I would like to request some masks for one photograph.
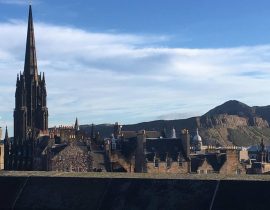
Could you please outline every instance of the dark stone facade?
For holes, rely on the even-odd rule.
[[[6,142],[6,148],[10,148],[6,152],[5,164],[7,170],[33,170],[33,162],[37,137],[42,134],[47,133],[48,125],[47,91],[46,90],[45,75],[38,74],[35,44],[34,30],[31,4],[29,10],[28,26],[25,57],[24,72],[17,75],[16,91],[15,96],[14,125],[14,142]]]

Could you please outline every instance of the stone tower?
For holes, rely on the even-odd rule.
[[[31,170],[31,161],[33,153],[33,141],[37,136],[40,131],[44,132],[48,130],[48,119],[47,96],[45,79],[45,75],[38,74],[38,73],[35,44],[34,30],[31,4],[29,7],[28,25],[26,45],[25,58],[24,70],[22,74],[21,73],[17,75],[17,79],[15,97],[14,124],[14,135],[13,152],[14,150],[13,159],[13,164],[12,169],[17,170]]]

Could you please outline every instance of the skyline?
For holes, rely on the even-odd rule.
[[[188,37],[188,33],[197,34],[196,30],[190,28],[188,32],[171,31],[162,24],[160,30],[153,30],[149,21],[145,13],[142,13],[145,21],[141,28],[128,23],[134,23],[132,16],[126,11],[126,20],[122,22],[113,17],[111,22],[99,17],[99,3],[93,1],[93,15],[89,17],[83,12],[85,8],[85,2],[68,3],[62,6],[74,6],[74,13],[82,11],[81,15],[70,18],[57,18],[54,10],[49,12],[47,7],[49,3],[42,1],[33,1],[33,13],[36,41],[38,65],[39,72],[45,72],[46,76],[48,93],[49,126],[74,123],[77,116],[81,124],[100,123],[113,123],[117,121],[124,124],[168,118],[183,118],[200,115],[217,105],[231,99],[237,99],[249,105],[269,105],[270,101],[267,97],[270,90],[266,85],[269,80],[269,64],[270,42],[267,36],[268,31],[254,32],[261,35],[249,40],[248,36],[242,43],[237,35],[230,37],[228,41],[212,42],[210,30],[202,30],[202,39],[208,31],[210,41],[206,41],[200,46],[198,37]],[[9,126],[9,134],[13,134],[13,116],[16,75],[23,67],[27,26],[28,2],[15,0],[9,1],[2,1],[0,11],[3,15],[0,19],[0,72],[6,76],[0,78],[0,127]],[[100,19],[101,23],[85,23],[77,20],[84,17]],[[239,33],[246,37],[245,30],[234,30],[235,35]],[[194,9],[194,16],[197,7],[191,7],[186,1],[182,1],[186,7]],[[61,1],[53,4],[56,8],[61,6]],[[164,9],[159,7],[161,2],[157,1],[157,11]],[[249,8],[247,3],[245,10],[252,11],[257,8]],[[201,22],[211,19],[207,14]],[[75,10],[79,5],[84,9],[80,10]],[[63,9],[63,16],[68,13]],[[165,13],[164,17],[173,16]],[[172,26],[178,23],[172,21]],[[232,22],[232,28],[237,27]],[[215,24],[210,21],[209,26]],[[118,28],[112,26],[117,23]],[[181,41],[176,41],[179,36]],[[261,12],[261,16],[267,15]]]

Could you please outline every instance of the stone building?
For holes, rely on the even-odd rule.
[[[269,152],[267,148],[270,148],[265,146],[263,139],[262,139],[260,144],[259,147],[255,153],[254,157],[257,158],[252,160],[249,168],[248,169],[248,173],[251,174],[270,174],[270,165],[269,156]]]
[[[70,139],[66,139],[62,136],[39,136],[35,141],[34,147],[33,162],[33,170],[44,171],[62,171],[83,172],[92,171],[92,164],[93,162],[92,157],[92,153],[90,144],[91,140],[85,136],[81,138],[82,134],[75,132],[75,126],[72,126],[74,130],[73,133],[77,133],[74,138]]]
[[[204,154],[200,153],[201,154],[191,154],[191,173],[207,174],[211,173],[230,174],[245,174],[246,172],[245,165],[240,162],[239,159],[239,150],[235,148],[219,148],[209,147],[205,152]]]
[[[184,130],[181,136],[183,138],[176,138],[175,134],[168,138],[164,138],[161,136],[161,132],[153,131],[121,131],[114,129],[114,133],[112,138],[107,140],[105,144],[105,149],[110,167],[109,170],[112,171],[140,172],[153,173],[188,173],[190,168],[189,159],[189,135],[187,130]],[[120,127],[116,123],[115,128]]]
[[[188,173],[190,164],[189,154],[190,148],[189,144],[190,140],[189,134],[187,130],[183,130],[182,133],[181,138],[146,138],[146,132],[142,131],[138,136],[137,141],[137,145],[135,157],[135,172],[158,173]]]
[[[47,96],[45,76],[38,73],[35,44],[34,30],[31,4],[29,7],[28,25],[26,45],[24,69],[23,73],[18,74],[17,77],[15,97],[14,122],[14,142],[7,142],[6,148],[11,149],[5,153],[8,155],[5,164],[7,170],[33,170],[33,161],[35,152],[34,150],[38,136],[42,133],[42,135],[47,133],[48,127],[48,119]]]
[[[87,149],[87,147],[81,142],[73,142],[73,143],[66,145],[57,145],[59,146],[54,145],[51,149],[50,154],[50,162],[48,170],[51,171],[56,171],[77,172],[87,172],[92,171],[92,160],[91,151]]]
[[[176,135],[172,128],[171,136],[165,137],[164,132],[144,131],[137,132],[133,131],[129,131],[125,133],[123,131],[117,132],[114,132],[113,138],[109,139],[106,140],[105,149],[108,159],[109,164],[111,164],[111,171],[118,171],[152,173],[185,173],[201,173],[206,174],[210,173],[231,174],[241,174],[246,173],[245,165],[240,160],[240,149],[236,147],[222,148],[217,148],[213,146],[204,146],[197,130],[197,134],[193,137],[192,145],[190,145],[190,136],[187,130],[182,130],[179,138],[175,138]],[[154,137],[148,137],[152,135],[157,135]],[[117,123],[115,127],[120,127]],[[118,137],[114,139],[114,135]]]
[[[74,126],[59,126],[57,129],[56,127],[49,129],[50,139],[53,139],[52,142],[44,151],[46,155],[47,165],[47,170],[51,171],[88,172],[93,170],[92,166],[93,162],[91,152],[91,139],[80,129],[77,117]]]

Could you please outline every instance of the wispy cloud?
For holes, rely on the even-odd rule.
[[[130,123],[156,119],[160,116],[167,119],[182,116],[178,113],[190,113],[183,116],[188,117],[193,113],[202,114],[212,107],[230,99],[237,99],[252,105],[263,105],[270,104],[269,92],[270,68],[270,45],[260,46],[249,46],[220,49],[190,49],[158,47],[166,45],[167,36],[154,36],[114,33],[95,33],[75,28],[36,23],[35,27],[38,63],[39,70],[46,73],[50,125],[72,123],[75,117],[79,117],[81,123],[98,123],[118,121],[122,123]],[[23,61],[25,49],[26,22],[13,21],[6,23],[0,23],[0,73],[5,76],[0,78],[0,114],[2,118],[0,124],[6,122],[12,125],[12,113],[14,106],[14,99],[16,75],[23,67]]]

